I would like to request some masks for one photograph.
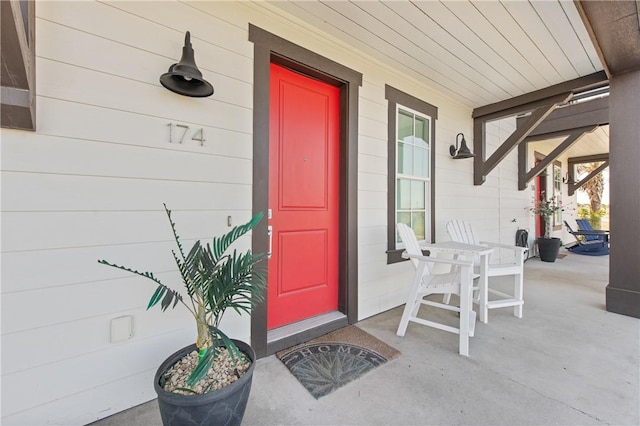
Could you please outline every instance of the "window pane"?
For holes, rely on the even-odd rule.
[[[398,143],[398,150],[397,157],[398,155],[397,173],[402,174],[413,174],[413,149],[412,145],[402,143]]]
[[[428,181],[431,171],[431,138],[433,130],[431,120],[428,116],[399,107],[395,109],[396,117],[396,131],[394,143],[396,151],[396,186],[395,215],[396,223],[404,223],[411,227],[420,241],[431,237],[430,198],[429,192],[432,183]],[[401,242],[396,232],[396,243]]]
[[[398,124],[397,122],[398,141],[411,142],[413,134],[413,114],[399,109],[398,114]]]
[[[561,167],[557,165],[554,165],[553,168],[554,190],[554,195],[556,194],[560,195],[562,189],[561,182],[562,177],[561,174]]]
[[[412,220],[412,228],[418,240],[425,240],[425,212],[415,212],[411,214]]]
[[[411,208],[411,181],[404,179],[397,179],[397,210],[407,210]]]
[[[407,212],[398,212],[397,215],[397,223],[402,223],[408,225],[406,226],[411,226],[411,213]],[[402,242],[396,230],[396,242],[398,243]]]
[[[415,144],[422,147],[428,147],[429,143],[430,134],[429,129],[429,122],[427,119],[417,116],[415,118]]]
[[[421,177],[428,178],[428,151],[427,149],[415,147],[414,150],[414,166],[413,175],[417,177]]]
[[[425,210],[425,181],[411,181],[411,210],[420,209]]]

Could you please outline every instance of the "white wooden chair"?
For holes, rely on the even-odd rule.
[[[472,309],[472,272],[473,262],[438,258],[423,255],[413,230],[404,224],[398,224],[397,228],[401,239],[405,246],[406,254],[416,268],[416,272],[397,332],[397,336],[404,336],[410,321],[454,333],[459,334],[459,353],[468,357],[469,340],[474,334],[476,314]],[[417,317],[420,305],[427,305],[460,313],[458,328]],[[460,307],[424,299],[427,295],[436,294],[448,294],[458,294],[460,298]],[[447,266],[450,272],[434,275],[432,266],[437,264],[441,264]]]
[[[491,281],[487,287],[488,288],[480,289],[478,297],[480,307],[479,312],[480,320],[484,323],[488,322],[488,309],[508,307],[514,307],[514,316],[522,318],[524,300],[523,299],[523,270],[524,262],[528,248],[503,244],[481,241],[477,239],[470,224],[460,220],[450,220],[446,226],[447,232],[453,241],[477,245],[483,245],[499,249],[510,251],[513,258],[504,263],[489,263],[488,272],[489,282],[491,277],[513,275],[513,294],[509,294],[490,288]],[[499,297],[492,300],[487,299],[489,293]]]

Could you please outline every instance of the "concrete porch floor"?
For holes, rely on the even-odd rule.
[[[420,424],[493,425],[640,425],[640,320],[607,312],[605,308],[605,288],[608,283],[608,256],[594,257],[577,255],[563,251],[567,256],[552,263],[541,262],[537,257],[525,263],[525,295],[524,318],[516,319],[509,308],[490,310],[488,324],[477,323],[475,336],[470,341],[470,354],[468,358],[458,355],[457,335],[412,323],[403,339],[394,335],[402,312],[400,307],[361,321],[358,326],[399,350],[402,355],[320,400],[314,399],[275,356],[258,360],[243,425],[416,425]],[[156,400],[96,422],[96,426],[119,425],[161,425]]]

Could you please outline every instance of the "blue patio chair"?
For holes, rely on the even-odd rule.
[[[578,231],[592,231],[596,233],[595,235],[585,234],[584,237],[586,241],[599,241],[603,238],[600,234],[608,236],[609,232],[602,230],[595,230],[592,226],[588,219],[575,219],[578,226]]]
[[[571,252],[577,254],[596,256],[607,255],[609,254],[609,248],[608,233],[605,231],[599,231],[573,230],[567,221],[563,221],[568,232],[573,235],[576,241],[574,245],[566,248]],[[587,237],[595,237],[595,239],[587,239]]]

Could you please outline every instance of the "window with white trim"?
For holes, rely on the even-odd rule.
[[[553,196],[556,200],[556,202],[562,202],[562,174],[561,163],[558,161],[554,161],[552,169],[553,171]],[[562,214],[561,209],[553,213],[553,230],[560,230],[562,223]]]
[[[431,118],[398,104],[397,109],[396,136],[396,223],[403,223],[411,227],[419,241],[430,240],[430,230],[427,226],[429,217],[430,184],[430,138]],[[396,236],[396,243],[401,244],[400,238]]]
[[[394,263],[403,260],[401,256],[404,249],[395,227],[400,222],[409,225],[421,241],[432,242],[435,229],[433,209],[434,191],[434,177],[435,157],[434,153],[435,125],[437,118],[437,107],[387,85],[385,89],[385,96],[388,102],[388,187],[387,242],[387,263]]]

